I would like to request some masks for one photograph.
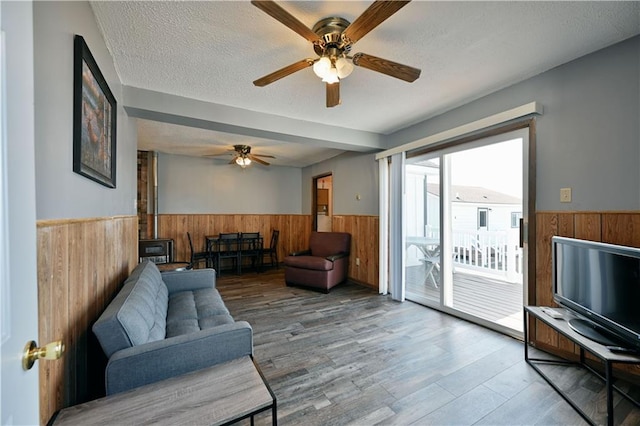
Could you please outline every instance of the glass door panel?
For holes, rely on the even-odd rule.
[[[439,200],[440,182],[440,159],[436,157],[405,165],[405,215],[404,219],[405,233],[405,276],[406,284],[405,291],[407,299],[428,305],[440,305],[440,284],[441,278],[440,269],[440,204]]]
[[[519,246],[519,219],[523,213],[522,172],[522,160],[523,142],[521,138],[464,150],[445,155],[450,183],[446,189],[451,197],[445,209],[451,245],[449,256],[452,260],[451,276],[452,288],[451,298],[446,305],[472,316],[521,332],[523,325],[522,313],[523,297],[522,250]]]
[[[520,220],[527,208],[523,187],[525,180],[523,154],[526,150],[526,131],[520,130],[459,146],[444,149],[406,160],[404,172],[404,252],[405,294],[407,299],[451,313],[513,335],[521,335],[523,326],[522,309],[524,298],[524,254],[520,245]]]

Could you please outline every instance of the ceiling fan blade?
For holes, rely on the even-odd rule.
[[[254,0],[250,2],[258,8],[297,33],[312,43],[319,42],[319,37],[314,32],[292,15],[285,10],[273,1],[258,1]]]
[[[354,65],[369,69],[378,72],[409,82],[413,82],[420,76],[421,70],[419,69],[363,53],[358,53],[353,56],[352,61]]]
[[[270,165],[271,164],[259,158],[252,154],[249,154],[248,157],[251,160],[266,166]]]
[[[271,155],[257,154],[251,154],[254,156],[268,158],[276,158],[276,157]]]
[[[294,63],[256,80],[252,83],[256,86],[262,87],[272,83],[282,78],[301,70],[313,65],[314,61],[313,59],[304,59],[295,63]]]
[[[326,108],[334,107],[341,104],[340,95],[340,82],[334,83],[326,83]]]
[[[236,158],[238,157],[234,157],[228,164],[232,164],[236,163]]]
[[[351,44],[355,43],[365,35],[391,16],[412,0],[378,0],[372,4],[357,18],[346,28],[342,35],[344,39],[348,40]]]

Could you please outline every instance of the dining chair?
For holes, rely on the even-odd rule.
[[[241,237],[239,257],[240,271],[242,267],[244,258],[249,258],[251,261],[251,266],[258,272],[262,262],[262,239],[260,236],[259,232],[242,232]]]
[[[222,259],[231,259],[233,269],[235,269],[238,275],[240,272],[240,265],[239,261],[240,251],[240,233],[236,232],[237,233],[219,233],[218,248],[216,252],[218,276],[221,276],[222,264]]]
[[[189,244],[190,250],[190,254],[189,269],[193,269],[195,265],[203,261],[205,262],[205,266],[211,266],[209,261],[212,261],[210,254],[208,251],[199,252],[195,252],[191,236],[189,232],[187,232],[187,236]]]
[[[271,238],[270,242],[270,246],[262,249],[263,256],[263,260],[268,254],[270,259],[270,266],[273,267],[279,268],[279,264],[277,246],[279,238],[279,230],[272,230]]]
[[[425,275],[424,284],[425,286],[430,279],[436,289],[439,289],[438,282],[434,274],[434,270],[439,273],[441,259],[440,250],[440,245],[437,245],[436,247],[430,250],[426,250],[424,253],[424,258],[420,260],[424,263],[425,269]]]

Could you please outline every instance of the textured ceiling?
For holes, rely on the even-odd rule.
[[[413,1],[356,43],[351,52],[363,52],[422,69],[421,77],[412,84],[359,67],[341,83],[342,105],[329,109],[325,107],[324,85],[309,68],[262,88],[252,85],[253,80],[304,58],[316,56],[309,42],[246,1],[157,2],[153,1],[100,1],[91,4],[123,84],[130,86],[258,112],[335,126],[386,134],[445,111],[589,53],[640,33],[640,2],[437,2]],[[303,1],[278,3],[310,28],[320,19],[329,16],[341,16],[351,21],[365,10],[372,2],[346,1]],[[152,130],[153,122],[141,124],[140,146],[172,143],[164,134],[175,134],[168,124]],[[181,133],[183,148],[189,146],[189,140],[210,139],[215,147],[229,146],[236,137],[212,132],[208,139],[201,131]],[[242,138],[243,143],[263,147],[270,155],[269,147],[296,150],[296,144]],[[306,147],[311,151],[302,154],[322,159],[322,149]],[[275,164],[301,166],[292,159]],[[144,140],[146,134],[154,134],[154,139]],[[335,156],[337,152],[330,151],[325,157]]]

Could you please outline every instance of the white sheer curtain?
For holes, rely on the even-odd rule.
[[[379,293],[384,294],[391,293],[393,300],[404,301],[405,297],[404,284],[404,260],[403,249],[404,229],[402,217],[404,202],[404,181],[403,177],[405,153],[401,152],[388,157],[379,159],[380,216],[379,231],[380,244],[379,263]]]

